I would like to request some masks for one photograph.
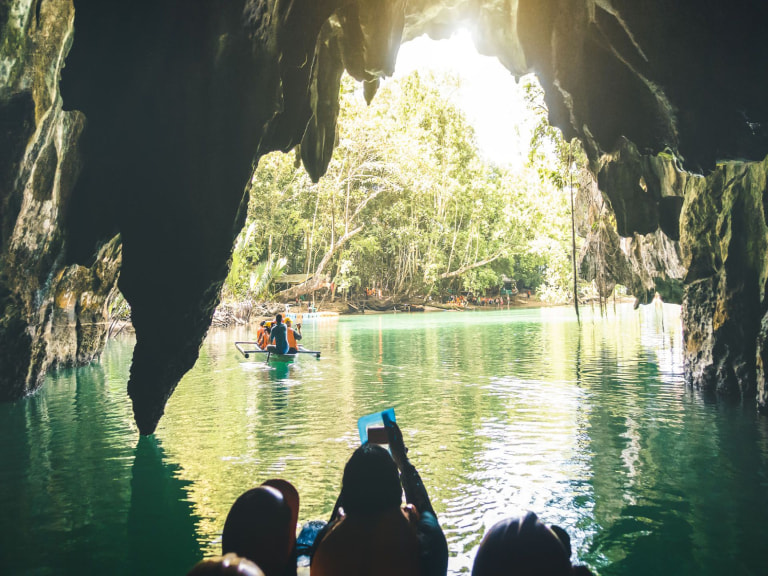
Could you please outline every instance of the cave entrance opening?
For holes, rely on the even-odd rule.
[[[541,301],[563,303],[574,300],[571,192],[583,189],[582,202],[600,200],[580,144],[565,142],[560,132],[549,125],[543,91],[532,73],[517,80],[496,59],[479,55],[468,33],[460,33],[440,42],[421,37],[401,45],[394,77],[385,80],[369,105],[362,86],[345,74],[341,81],[336,146],[326,174],[313,183],[300,164],[300,150],[263,156],[252,179],[247,220],[235,243],[231,270],[221,294],[228,314],[254,314],[253,302],[297,302],[345,311],[431,305],[493,305]],[[594,285],[582,281],[576,290],[586,294],[595,290]]]

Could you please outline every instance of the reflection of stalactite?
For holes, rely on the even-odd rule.
[[[141,436],[135,450],[131,484],[131,499],[127,525],[128,539],[128,556],[126,564],[129,574],[183,574],[202,557],[196,534],[197,519],[194,515],[187,494],[188,483],[178,478],[178,466],[166,463],[163,449],[155,437]]]

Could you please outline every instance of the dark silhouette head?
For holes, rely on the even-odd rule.
[[[259,567],[248,559],[239,557],[235,554],[226,554],[228,555],[203,560],[197,564],[188,572],[187,576],[265,576]]]
[[[266,576],[276,576],[282,573],[291,557],[292,549],[291,533],[295,534],[295,524],[291,527],[292,513],[282,494],[277,489],[267,486],[261,486],[244,492],[233,504],[226,519],[222,536],[222,554],[233,553],[255,562],[264,572]]]
[[[267,321],[263,320],[260,322],[260,326],[263,327],[265,326],[266,322]]]
[[[279,491],[282,495],[285,502],[289,507],[291,514],[291,525],[292,529],[290,533],[292,548],[295,544],[296,538],[296,528],[298,524],[300,501],[299,494],[296,488],[288,481],[281,479],[270,479],[263,482],[261,486],[269,486]]]
[[[283,319],[282,314],[277,314],[275,318],[276,325],[277,324],[281,324]]]
[[[523,518],[503,520],[492,527],[482,540],[473,565],[472,576],[572,576],[573,570],[570,561],[570,540],[565,532],[557,527],[551,528],[539,521],[535,513],[529,512]]]
[[[342,495],[341,502],[346,514],[350,516],[372,516],[393,508],[398,508],[402,501],[402,490],[399,478],[397,466],[387,450],[374,444],[366,443],[355,451],[345,467],[342,483]]]

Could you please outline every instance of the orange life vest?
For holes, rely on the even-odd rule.
[[[292,328],[288,328],[286,332],[287,339],[289,347],[290,348],[298,349],[297,342],[294,331]]]
[[[264,327],[260,327],[257,333],[257,343],[260,348],[265,349],[268,344],[268,335]]]

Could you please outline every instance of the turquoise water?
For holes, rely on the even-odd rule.
[[[685,387],[682,378],[682,333],[678,308],[649,306],[637,311],[623,305],[603,319],[584,309],[581,328],[570,309],[553,309],[367,316],[305,324],[305,344],[324,353],[319,361],[306,355],[292,364],[267,365],[260,359],[244,360],[232,342],[254,337],[248,330],[214,331],[205,342],[196,368],[182,380],[154,437],[139,439],[125,390],[133,341],[111,341],[100,364],[54,374],[36,396],[0,408],[0,574],[183,574],[199,558],[219,552],[220,532],[229,506],[241,492],[272,476],[291,480],[301,493],[301,520],[327,517],[338,493],[343,465],[357,444],[356,418],[393,405],[412,457],[424,480],[449,540],[451,574],[469,573],[475,549],[485,529],[503,517],[531,510],[569,530],[577,557],[604,575],[677,574],[767,574],[768,562],[763,551],[768,534],[768,418],[757,417],[754,406],[716,403]]]

